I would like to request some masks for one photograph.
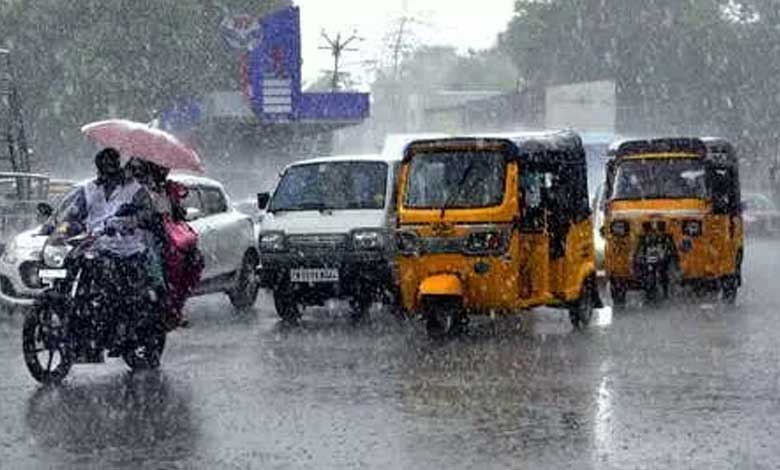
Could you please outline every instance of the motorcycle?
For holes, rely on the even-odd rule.
[[[73,364],[99,364],[105,362],[105,357],[122,357],[131,369],[153,369],[159,367],[166,340],[166,330],[162,318],[163,305],[161,297],[150,287],[145,263],[121,258],[101,250],[95,234],[85,234],[77,224],[65,223],[57,227],[47,240],[43,249],[43,267],[39,271],[39,277],[47,287],[26,317],[23,328],[23,349],[25,362],[30,373],[36,380],[44,384],[59,383],[67,376]]]

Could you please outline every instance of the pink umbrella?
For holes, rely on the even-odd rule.
[[[126,156],[137,157],[167,168],[203,172],[203,166],[196,151],[180,141],[174,136],[166,132],[143,123],[119,119],[112,119],[88,124],[81,128],[82,133],[100,145],[108,147],[114,147]]]

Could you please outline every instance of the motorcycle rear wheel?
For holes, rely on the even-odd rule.
[[[124,351],[122,357],[126,364],[133,370],[151,370],[159,368],[166,341],[166,333],[163,328],[159,327],[139,332],[140,340],[133,346]]]
[[[60,315],[51,308],[44,305],[35,308],[27,314],[24,321],[22,334],[24,359],[29,372],[34,379],[43,384],[59,384],[68,374],[72,364],[72,359],[66,343],[63,321]]]

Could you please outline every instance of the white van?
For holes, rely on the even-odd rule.
[[[276,310],[281,318],[288,321],[297,320],[306,306],[322,305],[329,299],[350,300],[353,318],[357,319],[365,315],[372,302],[395,298],[394,270],[395,184],[401,157],[400,153],[388,156],[347,156],[319,158],[297,162],[285,168],[273,193],[258,193],[258,206],[266,212],[260,225],[259,241],[260,263],[258,270],[260,285],[272,291]]]

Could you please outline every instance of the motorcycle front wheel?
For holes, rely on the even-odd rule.
[[[62,316],[51,306],[44,304],[36,307],[26,315],[23,327],[23,352],[26,365],[33,378],[43,384],[56,384],[61,382],[69,373],[72,363],[72,359],[70,355]]]

